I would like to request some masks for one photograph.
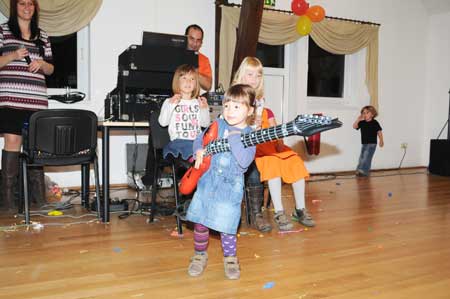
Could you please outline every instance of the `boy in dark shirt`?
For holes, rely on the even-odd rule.
[[[379,146],[383,148],[384,144],[382,130],[381,126],[375,118],[378,114],[376,110],[373,106],[366,106],[361,109],[361,113],[354,123],[353,126],[354,129],[361,129],[361,140],[362,146],[358,164],[356,171],[356,176],[368,176],[371,168],[371,164],[373,156],[375,152],[377,144],[377,135],[379,140]]]

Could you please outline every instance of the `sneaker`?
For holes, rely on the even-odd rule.
[[[292,220],[296,221],[303,225],[307,227],[314,227],[315,225],[315,223],[311,216],[306,209],[295,209],[292,215]]]
[[[284,212],[285,211],[275,212],[274,219],[275,221],[278,226],[278,228],[280,231],[284,231],[291,230],[293,227],[293,225],[287,217]]]
[[[367,177],[368,175],[359,170],[357,170],[355,174],[357,178],[358,177]]]
[[[239,263],[237,257],[233,256],[227,256],[229,257],[224,257],[224,268],[225,276],[229,279],[233,280],[241,278],[240,277],[240,268]]]
[[[193,277],[196,277],[201,275],[206,267],[208,259],[208,256],[206,252],[203,254],[195,254],[191,259],[191,261],[188,270],[188,274]]]

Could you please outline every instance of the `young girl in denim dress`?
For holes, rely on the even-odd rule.
[[[245,148],[240,139],[241,134],[252,132],[248,124],[252,119],[254,108],[255,92],[249,85],[234,85],[226,92],[223,102],[223,119],[217,119],[218,125],[218,138],[227,138],[232,151],[213,155],[209,169],[205,172],[198,182],[197,189],[187,212],[187,220],[194,222],[194,244],[195,254],[192,258],[188,270],[190,276],[200,276],[205,268],[208,260],[207,249],[210,229],[220,232],[224,259],[225,276],[230,279],[238,279],[240,275],[239,263],[236,254],[237,230],[241,215],[241,204],[244,188],[244,174],[254,158],[255,152],[255,147]],[[194,142],[194,151],[196,159],[194,167],[198,168],[202,162],[204,153],[202,146],[203,133]]]
[[[171,141],[163,148],[163,158],[170,154],[176,157],[181,156],[182,159],[187,160],[193,155],[192,149],[194,140],[201,132],[201,127],[207,127],[210,123],[210,119],[209,110],[206,98],[199,96],[200,88],[199,84],[198,73],[194,67],[189,65],[181,65],[176,69],[172,83],[173,97],[166,99],[162,106],[158,120],[161,126],[168,126],[169,135]]]
[[[376,109],[372,106],[366,106],[361,109],[361,113],[354,123],[353,128],[361,131],[361,140],[362,146],[357,168],[356,171],[356,176],[368,176],[371,168],[371,163],[376,149],[377,143],[377,136],[379,140],[379,146],[383,148],[384,144],[382,130],[381,126],[375,118],[378,114]]]

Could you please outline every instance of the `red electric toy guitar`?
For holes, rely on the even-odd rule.
[[[342,123],[337,118],[333,119],[325,116],[309,115],[298,115],[293,121],[265,129],[250,132],[250,133],[241,135],[241,141],[245,147],[253,146],[270,141],[294,135],[303,136],[309,136],[332,129],[341,127]],[[218,131],[218,122],[213,122],[207,130],[208,130],[204,135],[202,144],[205,149],[205,154],[202,163],[198,169],[191,166],[182,178],[179,185],[179,189],[180,193],[185,195],[190,194],[194,191],[200,178],[208,169],[210,165],[212,155],[217,153],[230,151],[230,147],[227,139],[217,139]]]

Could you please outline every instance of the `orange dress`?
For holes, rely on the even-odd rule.
[[[255,162],[260,173],[260,177],[261,181],[269,180],[280,176],[284,182],[290,184],[302,179],[309,177],[309,174],[302,159],[292,149],[285,145],[279,153],[276,147],[278,141],[271,141],[256,146]],[[261,120],[262,120],[261,127],[264,129],[269,127],[269,120],[267,108],[264,108]]]

